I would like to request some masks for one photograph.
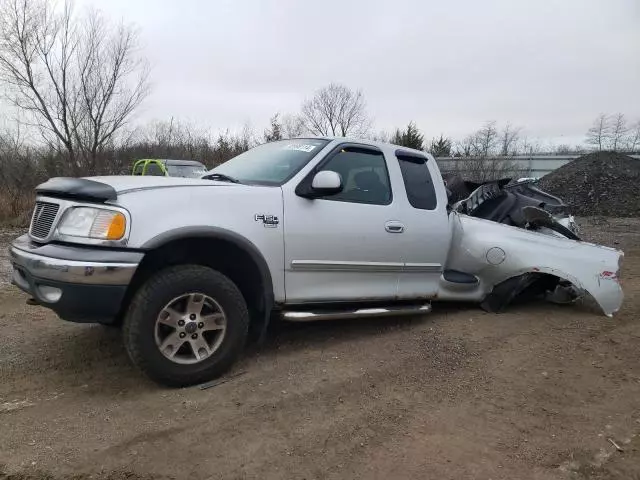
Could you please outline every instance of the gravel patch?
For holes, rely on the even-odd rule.
[[[638,192],[640,181],[640,161],[625,155],[612,152],[598,152],[583,156],[557,169],[543,177],[538,184],[541,189],[561,198],[570,206],[574,214],[582,216],[602,215],[620,217],[636,217],[640,215],[640,196]]]

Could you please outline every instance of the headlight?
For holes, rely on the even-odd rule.
[[[76,207],[68,210],[64,215],[57,229],[59,235],[64,236],[80,237],[101,240],[119,240],[124,237],[126,230],[126,219],[124,214],[118,211],[97,208],[85,207]]]

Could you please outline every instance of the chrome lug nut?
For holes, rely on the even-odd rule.
[[[203,322],[199,322],[198,324],[198,328],[202,329],[204,327],[204,323]]]
[[[198,338],[198,334],[196,333],[195,333],[190,337],[195,340],[196,339]]]
[[[178,322],[178,326],[182,326],[181,327],[185,325],[185,324],[184,320],[179,320]]]
[[[180,332],[179,335],[180,338],[183,338],[187,335],[183,332]]]
[[[196,319],[196,315],[195,314],[191,314],[189,318],[191,319],[189,320],[194,320]]]

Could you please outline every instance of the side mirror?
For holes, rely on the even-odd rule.
[[[336,172],[328,170],[318,172],[314,177],[312,182],[311,189],[314,195],[320,196],[333,195],[339,193],[343,190],[343,185],[341,176]]]

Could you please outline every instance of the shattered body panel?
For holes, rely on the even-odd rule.
[[[539,230],[552,235],[566,236],[577,239],[578,230],[573,216],[568,213],[568,207],[561,199],[541,190],[531,181],[520,181],[512,184],[510,179],[506,179],[491,181],[480,184],[472,182],[457,182],[458,194],[465,191],[469,194],[454,203],[451,210],[474,217],[490,220],[499,223],[535,230]],[[537,208],[549,213],[552,217],[554,225],[548,224],[544,226],[531,224],[523,213],[525,208]]]
[[[446,265],[447,270],[465,272],[478,278],[477,284],[465,286],[448,281],[442,276],[438,298],[444,300],[483,301],[496,288],[505,281],[529,274],[537,274],[539,278],[557,278],[569,282],[580,292],[588,292],[606,315],[610,316],[620,308],[624,296],[618,280],[618,274],[623,253],[615,249],[514,227],[453,212],[449,215],[452,243]],[[514,289],[519,284],[527,284],[528,280],[514,283]]]

